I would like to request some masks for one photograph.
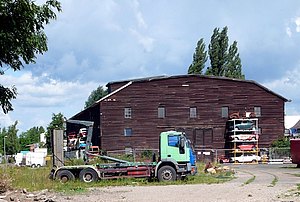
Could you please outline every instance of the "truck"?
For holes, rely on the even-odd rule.
[[[104,179],[129,178],[139,178],[158,179],[158,181],[173,181],[184,178],[188,175],[195,175],[197,172],[195,153],[190,141],[184,132],[174,131],[166,131],[160,133],[159,140],[159,155],[157,160],[153,158],[152,162],[131,162],[102,155],[97,155],[102,159],[113,161],[113,163],[90,165],[62,166],[57,168],[54,167],[51,171],[50,176],[51,179],[58,180],[62,182],[66,182],[70,180],[79,179],[84,182],[91,182]],[[88,152],[89,143],[85,149],[87,156],[92,155],[92,154]]]
[[[297,164],[297,167],[300,168],[300,139],[290,139],[290,149],[291,159],[293,164]]]

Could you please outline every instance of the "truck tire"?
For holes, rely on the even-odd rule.
[[[96,171],[90,168],[86,168],[82,170],[79,174],[79,179],[84,182],[90,183],[91,182],[97,181],[98,179],[98,175]]]
[[[75,180],[75,177],[72,172],[71,172],[67,170],[61,170],[59,171],[58,172],[56,178],[57,179],[64,183],[70,181]]]
[[[176,172],[174,168],[170,166],[162,166],[158,171],[158,180],[161,182],[171,181],[175,181],[176,179]]]

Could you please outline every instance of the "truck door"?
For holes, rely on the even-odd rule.
[[[189,160],[189,152],[188,152],[186,147],[187,147],[186,139],[184,136],[178,135],[169,135],[168,138],[168,143],[166,152],[168,158],[171,158],[177,161],[178,162],[188,162]]]

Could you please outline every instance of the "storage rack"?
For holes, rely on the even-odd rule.
[[[256,118],[241,118],[239,119],[232,119],[228,120],[226,126],[227,130],[226,135],[226,140],[229,144],[232,150],[230,157],[234,157],[233,158],[234,163],[248,163],[246,162],[238,162],[237,156],[238,157],[242,155],[244,156],[247,155],[251,155],[255,154],[257,157],[259,152],[258,142],[259,138],[259,134],[258,119]],[[254,161],[250,163],[257,163],[257,161]],[[249,126],[252,122],[252,126],[250,128]]]

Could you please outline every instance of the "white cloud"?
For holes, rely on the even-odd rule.
[[[293,34],[293,32],[299,33],[300,31],[300,17],[293,17],[292,19],[291,17],[289,24],[288,22],[286,26],[285,30],[286,28],[286,34],[289,35],[287,36],[291,38]]]
[[[131,34],[137,38],[139,44],[142,45],[143,49],[147,52],[151,52],[153,49],[154,39],[150,37],[146,36],[145,36],[141,34],[137,31],[133,29],[130,29]]]
[[[290,27],[286,27],[286,33],[290,38],[292,36],[292,32]]]
[[[79,112],[84,106],[84,104],[92,90],[96,89],[101,83],[87,82],[82,83],[78,81],[70,82],[72,81],[66,81],[56,80],[47,76],[47,73],[40,77],[34,77],[31,72],[24,72],[22,75],[17,77],[13,75],[4,75],[0,77],[0,83],[4,85],[9,85],[13,84],[17,87],[18,91],[17,99],[12,101],[14,110],[5,115],[0,113],[0,121],[1,125],[6,126],[11,125],[16,120],[18,120],[20,128],[24,131],[34,126],[46,126],[51,120],[52,113],[62,113],[68,118]]]
[[[297,17],[294,21],[296,25],[296,32],[300,32],[300,17]]]
[[[140,6],[139,2],[137,0],[133,0],[133,6],[135,14],[135,17],[138,23],[139,27],[144,28],[146,29],[147,27],[147,25],[143,17],[143,15],[139,8]]]
[[[2,127],[6,127],[13,124],[14,122],[11,117],[12,116],[7,115],[9,114],[4,114],[1,109],[0,116],[0,130]]]
[[[300,82],[299,77],[300,79],[300,64],[299,67],[297,67],[292,70],[288,71],[279,79],[264,83],[263,85],[267,87],[273,91],[283,96],[289,100],[293,101],[291,102],[286,103],[286,114],[289,115],[300,115],[300,103],[299,99],[300,95],[299,86],[300,86]]]

